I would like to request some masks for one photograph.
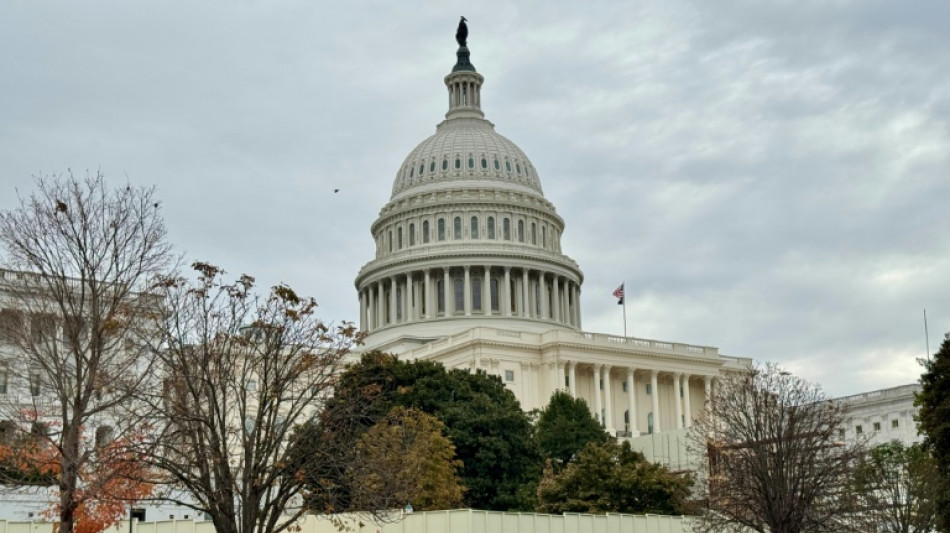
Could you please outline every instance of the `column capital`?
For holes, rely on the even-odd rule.
[[[659,370],[655,369],[652,369],[651,371],[651,375],[654,377],[658,376],[659,374]]]

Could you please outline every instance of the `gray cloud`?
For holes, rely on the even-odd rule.
[[[563,247],[584,269],[585,329],[621,333],[621,315],[609,292],[626,279],[631,332],[647,337],[715,345],[726,353],[780,361],[836,395],[909,382],[920,372],[913,359],[924,354],[921,310],[927,307],[934,335],[950,328],[950,248],[946,234],[950,218],[942,200],[950,197],[950,44],[942,27],[950,7],[939,2],[734,2],[709,3],[540,2],[463,4],[370,2],[327,7],[306,2],[230,3],[10,3],[0,21],[0,96],[0,209],[15,205],[14,190],[29,191],[31,175],[101,168],[110,180],[158,185],[173,238],[188,257],[215,261],[233,273],[250,272],[266,285],[285,281],[320,300],[327,319],[354,319],[358,312],[352,278],[374,251],[368,227],[388,198],[393,177],[405,154],[431,133],[446,109],[442,79],[454,61],[453,25],[463,12],[470,20],[472,60],[486,79],[482,100],[489,119],[532,158],[548,195],[568,224]]]

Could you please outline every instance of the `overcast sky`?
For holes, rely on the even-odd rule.
[[[545,192],[567,224],[562,247],[585,271],[582,300],[584,330],[617,334],[623,331],[622,313],[610,293],[625,280],[629,334],[641,337],[716,346],[725,354],[779,362],[837,396],[916,381],[925,347],[923,309],[927,309],[934,352],[950,322],[950,2],[838,1],[565,2],[557,1],[406,2],[218,1],[66,1],[6,0],[0,8],[0,210],[16,206],[16,192],[30,193],[33,176],[101,171],[111,184],[157,185],[171,238],[187,259],[210,260],[236,275],[247,272],[267,286],[283,282],[319,300],[326,320],[358,319],[355,274],[375,253],[369,227],[390,195],[393,178],[404,157],[433,131],[448,106],[442,79],[454,65],[454,33],[459,14],[469,18],[471,60],[486,80],[481,95],[486,116],[533,160]]]

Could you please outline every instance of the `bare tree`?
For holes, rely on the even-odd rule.
[[[793,375],[772,363],[725,375],[719,379],[704,413],[694,425],[690,437],[694,451],[706,458],[708,478],[701,489],[706,507],[695,528],[704,532],[749,531],[780,533],[845,530],[851,509],[851,500],[847,493],[848,476],[854,462],[861,454],[860,445],[836,441],[837,431],[843,424],[846,412],[841,404],[827,400],[820,388]]]
[[[100,174],[79,180],[72,175],[36,179],[36,190],[30,197],[21,197],[18,208],[0,213],[0,243],[3,247],[0,295],[4,306],[0,334],[4,396],[0,406],[5,444],[9,446],[11,463],[5,466],[6,482],[57,485],[59,493],[58,515],[61,533],[72,533],[77,511],[86,500],[110,497],[103,492],[115,484],[111,476],[123,470],[105,464],[104,440],[124,439],[139,426],[123,414],[130,394],[150,375],[150,360],[127,342],[153,304],[147,292],[151,280],[174,263],[154,190],[128,186],[109,190]],[[25,462],[35,465],[35,475],[24,477],[15,464],[19,454],[26,454]]]
[[[145,337],[164,368],[163,386],[143,391],[142,397],[154,412],[149,439],[149,462],[166,477],[162,481],[189,495],[176,501],[209,515],[218,533],[276,533],[289,527],[306,510],[308,461],[320,461],[322,467],[343,468],[350,455],[296,454],[292,445],[297,429],[305,423],[320,425],[321,406],[331,392],[350,348],[360,338],[356,328],[348,322],[333,328],[317,319],[315,300],[298,297],[291,289],[280,284],[263,297],[255,294],[253,277],[242,276],[234,283],[223,282],[223,271],[206,263],[194,263],[197,281],[171,277],[163,285],[165,303],[154,327],[158,334]]]

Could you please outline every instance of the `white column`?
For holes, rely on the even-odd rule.
[[[405,276],[405,288],[403,292],[403,322],[411,322],[413,318],[412,314],[413,312],[412,301],[413,289],[414,291],[411,273],[407,273]]]
[[[529,286],[529,272],[527,268],[523,269],[522,294],[522,299],[523,303],[522,310],[522,316],[527,317],[531,316],[530,309]]]
[[[464,266],[463,294],[464,312],[465,316],[471,316],[472,308],[471,282],[470,271],[470,266]]]
[[[681,379],[682,375],[679,373],[674,373],[673,375],[675,415],[676,419],[675,427],[681,430],[683,426],[681,388]]]
[[[627,367],[627,385],[628,401],[629,423],[628,430],[633,437],[638,436],[637,423],[636,397],[637,389],[635,379],[635,369],[632,367]]]
[[[451,316],[454,312],[454,288],[452,285],[450,277],[450,271],[448,267],[444,268],[444,277],[443,292],[445,316]]]
[[[486,265],[484,267],[484,273],[482,287],[482,311],[485,316],[492,316],[492,306],[490,284],[491,280],[490,275],[490,266]]]
[[[611,391],[611,371],[612,367],[606,364],[603,368],[603,375],[605,404],[605,426],[608,433],[612,436],[616,436],[616,431],[613,422],[613,414],[612,409],[613,399]]]
[[[424,271],[424,293],[423,295],[425,303],[424,307],[425,311],[424,315],[426,319],[430,319],[434,317],[432,302],[431,280],[430,275],[430,269],[426,268]]]
[[[574,307],[575,325],[578,329],[582,328],[581,320],[580,303],[580,286],[576,284],[574,286]]]
[[[603,426],[603,420],[601,416],[602,409],[600,383],[601,371],[602,365],[594,365],[592,391],[595,402],[595,417]]]
[[[559,361],[557,363],[557,379],[556,390],[562,391],[566,390],[565,385],[565,369],[566,363]]]
[[[538,285],[538,291],[540,299],[541,318],[548,319],[550,315],[549,308],[547,287],[546,282],[546,274],[542,271],[539,276]]]
[[[657,434],[661,432],[659,406],[658,375],[658,370],[651,370],[651,388],[653,416],[653,431]]]
[[[511,294],[510,271],[510,267],[505,266],[504,271],[504,286],[503,290],[504,298],[503,304],[504,310],[504,316],[511,316],[511,307],[512,309],[511,300],[512,294]]]
[[[552,285],[552,301],[551,303],[553,320],[556,322],[560,322],[560,301],[559,284],[560,282],[558,276],[555,274],[553,278]]]
[[[390,323],[395,324],[398,322],[397,315],[397,300],[396,296],[397,286],[397,281],[394,275],[389,278],[390,282]]]
[[[689,428],[692,424],[691,402],[690,397],[690,374],[684,374],[683,379],[684,392],[685,416],[685,427]]]
[[[571,396],[575,398],[577,397],[576,386],[576,362],[572,361],[568,363],[568,371],[569,389]]]
[[[382,326],[386,325],[385,316],[385,300],[383,280],[379,280],[377,283],[377,319],[378,317],[377,324],[378,326]]]

